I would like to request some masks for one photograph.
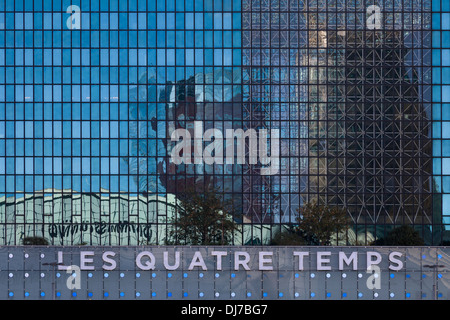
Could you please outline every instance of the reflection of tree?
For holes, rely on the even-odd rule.
[[[222,197],[218,191],[214,189],[203,188],[195,189],[191,187],[178,196],[177,216],[173,218],[171,225],[171,229],[167,243],[178,245],[230,245],[233,241],[233,234],[237,229],[237,225],[233,218],[234,216],[233,202],[231,200],[223,201]]]
[[[408,225],[402,225],[394,229],[389,232],[384,238],[378,239],[373,243],[374,245],[395,246],[422,246],[425,244],[424,241],[417,230],[415,230],[412,226]]]
[[[350,218],[345,209],[338,207],[331,207],[327,205],[320,205],[314,202],[303,205],[303,206],[298,209],[299,214],[297,219],[298,223],[294,230],[308,245],[332,245],[333,237],[335,236],[339,237],[350,225]]]

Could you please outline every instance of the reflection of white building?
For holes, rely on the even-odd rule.
[[[153,194],[147,196],[139,195],[132,196],[124,193],[82,194],[68,190],[61,190],[47,189],[42,192],[5,197],[0,197],[0,241],[1,245],[21,244],[23,236],[37,236],[46,238],[51,244],[62,245],[92,244],[115,245],[150,244],[163,243],[166,233],[166,223],[171,220],[175,212],[175,196],[171,194],[164,196]]]
[[[22,238],[31,236],[44,237],[52,245],[164,245],[168,228],[176,212],[175,206],[176,200],[174,194],[161,195],[155,194],[130,196],[126,193],[110,193],[106,190],[101,194],[80,193],[69,190],[46,189],[32,194],[19,194],[15,197],[0,197],[0,245],[17,245],[22,244]],[[236,230],[235,243],[240,244],[240,239],[245,243],[251,240],[251,230]]]

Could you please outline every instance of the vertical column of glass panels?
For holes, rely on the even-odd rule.
[[[448,74],[450,63],[448,57],[450,42],[450,12],[450,8],[448,3],[444,1],[432,0],[432,6],[433,10],[432,23],[433,28],[432,47],[433,83],[433,161],[434,186],[433,189],[434,193],[433,200],[433,222],[435,225],[436,241],[439,241],[441,228],[440,224],[443,223],[442,229],[443,233],[443,244],[449,240],[446,231],[450,222],[450,184],[448,166],[450,162],[449,144],[450,132],[450,97],[450,79]]]

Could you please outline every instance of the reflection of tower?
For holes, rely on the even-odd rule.
[[[310,30],[308,33],[308,44],[311,48],[308,53],[301,58],[300,64],[308,67],[307,105],[308,135],[308,187],[309,195],[302,198],[302,203],[314,201],[324,202],[326,203],[332,199],[328,196],[327,187],[329,178],[328,166],[334,163],[328,159],[333,159],[333,144],[328,142],[334,141],[335,129],[336,125],[334,116],[336,112],[336,103],[340,100],[340,95],[335,90],[335,84],[330,85],[329,81],[333,76],[332,71],[337,62],[339,49],[333,47],[329,48],[329,42],[333,40],[333,34],[326,31],[327,27],[326,25],[318,23],[316,14],[304,15],[308,17],[307,21]]]
[[[355,223],[375,235],[376,227],[396,223],[429,224],[431,208],[431,165],[430,116],[425,113],[427,86],[419,86],[424,68],[414,66],[421,64],[422,50],[405,44],[411,36],[417,37],[421,32],[390,30],[388,25],[383,31],[365,29],[363,14],[353,14],[365,5],[359,3],[328,6],[326,14],[317,4],[293,1],[254,1],[244,0],[242,5],[243,121],[248,128],[268,127],[280,129],[281,137],[280,144],[281,166],[280,175],[261,177],[255,168],[246,168],[243,179],[244,201],[244,213],[251,223],[295,223],[296,208],[306,202],[317,200],[322,203],[345,207]],[[275,3],[277,13],[272,12]]]
[[[290,145],[290,140],[285,138],[297,138],[301,132],[301,128],[291,124],[291,118],[298,120],[300,111],[298,86],[293,85],[299,78],[299,70],[288,67],[294,65],[298,54],[288,48],[298,48],[298,40],[290,39],[290,23],[287,12],[289,8],[288,2],[278,4],[283,14],[271,14],[271,1],[251,1],[245,0],[242,4],[242,17],[243,35],[242,39],[243,75],[242,81],[243,89],[243,123],[244,129],[277,129],[280,133],[280,173],[272,176],[261,176],[258,166],[244,166],[243,175],[244,212],[245,221],[257,224],[264,223],[272,223],[293,221],[292,213],[299,204],[299,195],[297,191],[299,183],[298,171],[301,165],[298,158],[292,160],[288,157],[292,149],[298,156],[300,151],[299,141],[295,139],[295,145]],[[298,35],[299,31],[295,29],[292,34]],[[295,70],[295,74],[290,72]]]
[[[354,222],[363,227],[390,224],[431,224],[431,148],[429,116],[425,112],[420,99],[418,71],[407,58],[412,50],[404,46],[406,33],[399,31],[363,31],[359,28],[340,30],[340,25],[319,25],[313,14],[308,16],[308,47],[307,54],[299,56],[299,65],[308,66],[307,106],[308,116],[308,196],[302,196],[302,202],[316,199],[324,203],[346,207]],[[368,232],[375,233],[375,227],[368,227]]]
[[[257,61],[261,58],[257,55],[250,54],[250,56],[246,56],[244,60],[244,65],[252,65],[247,70],[249,77],[244,77],[243,125],[243,130],[254,129],[267,129],[276,128],[271,120],[275,110],[279,112],[279,106],[270,103],[270,100],[275,98],[275,93],[270,91],[273,83],[270,75],[272,70],[269,67],[260,65]],[[279,200],[277,196],[273,192],[272,177],[261,175],[259,168],[255,165],[243,164],[243,206],[244,222],[263,223],[269,223],[273,222],[273,214],[274,208]],[[245,149],[248,150],[248,144]]]
[[[373,31],[346,30],[345,40],[347,48],[345,55],[346,96],[345,119],[345,149],[337,150],[345,155],[344,176],[338,176],[338,185],[345,185],[345,197],[339,196],[340,203],[345,203],[355,223],[363,225],[392,224],[431,224],[431,148],[429,116],[424,112],[423,103],[419,100],[418,71],[412,66],[408,66],[406,59],[411,49],[405,47],[405,33],[397,30]]]

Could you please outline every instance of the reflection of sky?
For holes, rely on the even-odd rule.
[[[7,30],[4,40],[6,49],[0,49],[0,79],[5,77],[5,83],[0,83],[0,102],[12,102],[6,105],[6,119],[0,119],[0,138],[17,138],[21,140],[1,140],[0,149],[6,146],[7,153],[14,149],[21,150],[27,145],[26,151],[0,156],[0,174],[30,175],[34,174],[55,175],[81,175],[65,186],[62,179],[44,179],[42,187],[82,189],[81,185],[87,186],[87,191],[113,188],[106,179],[89,179],[93,175],[116,175],[123,172],[123,157],[117,154],[99,154],[100,145],[108,139],[118,139],[119,120],[97,117],[78,119],[67,118],[67,109],[62,120],[62,109],[56,104],[52,111],[49,103],[92,103],[129,102],[129,113],[130,119],[128,129],[129,148],[137,150],[136,155],[129,158],[127,172],[134,174],[157,173],[156,164],[163,161],[156,155],[164,155],[164,147],[161,139],[146,139],[153,137],[163,137],[160,131],[165,129],[159,124],[155,131],[147,120],[153,119],[164,120],[164,113],[156,115],[156,103],[144,105],[149,117],[143,121],[131,117],[138,105],[137,101],[157,101],[164,86],[148,85],[139,85],[129,78],[134,71],[137,79],[147,76],[136,69],[141,67],[200,66],[208,65],[221,66],[232,66],[234,62],[240,64],[240,50],[232,47],[240,47],[240,32],[232,29],[240,29],[240,13],[236,12],[132,12],[84,12],[81,7],[81,32],[67,33],[66,22],[69,15],[63,12],[10,12],[0,13],[0,29]],[[164,190],[154,179],[148,182],[148,186],[137,186],[135,179],[130,179],[130,189],[138,190],[151,189]],[[200,92],[203,86],[197,86],[196,93],[202,100],[212,93],[218,100],[223,93],[208,86],[205,93]],[[34,35],[34,45],[39,48],[26,48],[27,30],[42,31]],[[122,79],[113,78],[116,73],[123,76],[123,70],[132,70],[124,77],[137,85],[122,85]],[[35,102],[34,110],[23,110],[22,102]],[[17,179],[14,183],[17,190],[24,190],[24,179]],[[114,68],[105,81],[102,67]],[[92,48],[83,48],[83,43],[88,38]],[[224,10],[231,10],[231,1],[224,3]],[[120,182],[121,188],[128,190],[128,181]],[[109,39],[112,49],[103,43],[102,39]],[[147,157],[153,150],[158,150],[154,157]],[[69,144],[66,138],[75,139]],[[113,1],[111,6],[121,6]],[[149,44],[139,42],[144,38]],[[31,70],[31,80],[27,73]]]

